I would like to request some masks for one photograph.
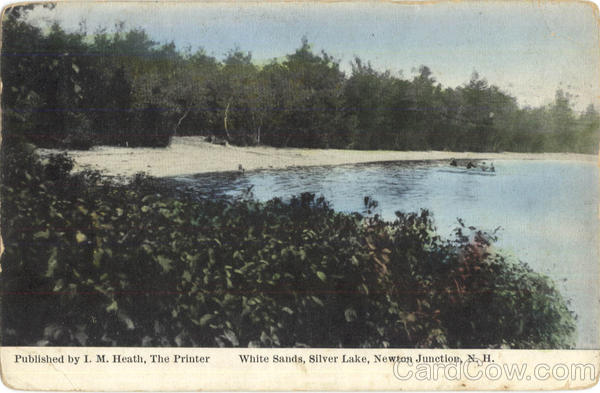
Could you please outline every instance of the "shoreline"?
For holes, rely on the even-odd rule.
[[[403,151],[320,149],[292,148],[279,148],[263,146],[246,147],[217,145],[206,142],[203,137],[174,137],[167,148],[136,148],[103,146],[95,147],[88,151],[66,150],[75,162],[75,171],[90,169],[99,170],[110,176],[130,177],[141,171],[155,177],[172,177],[224,172],[237,172],[240,165],[247,171],[287,169],[295,167],[330,166],[399,161],[441,161],[453,159],[460,160],[553,160],[598,163],[598,156],[572,153],[490,153],[431,151]],[[51,149],[40,149],[42,155],[59,151]]]

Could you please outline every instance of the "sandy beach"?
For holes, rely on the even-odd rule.
[[[284,169],[289,167],[338,165],[360,163],[391,161],[446,160],[453,158],[460,160],[468,159],[475,160],[503,160],[508,159],[531,160],[565,160],[594,163],[598,161],[598,157],[593,155],[554,153],[486,153],[431,151],[371,151],[324,149],[278,148],[260,146],[254,147],[221,146],[206,142],[203,137],[174,137],[169,148],[133,148],[100,146],[88,151],[68,151],[76,163],[75,170],[92,169],[100,170],[111,176],[131,176],[141,171],[156,177],[167,177],[216,172],[237,171],[240,164],[247,171],[263,169]],[[42,154],[47,154],[52,150],[42,150]]]

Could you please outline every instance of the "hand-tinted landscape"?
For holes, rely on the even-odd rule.
[[[600,137],[598,102],[598,26],[593,6],[578,2],[526,4],[501,3],[441,3],[426,5],[379,3],[244,4],[198,3],[177,4],[67,3],[7,7],[2,20],[2,268],[2,345],[152,346],[519,348],[594,348],[598,346],[598,172],[596,164]]]

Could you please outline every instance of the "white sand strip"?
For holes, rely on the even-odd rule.
[[[290,148],[222,146],[208,143],[201,137],[174,137],[169,148],[128,148],[101,146],[88,151],[68,151],[76,163],[76,170],[86,169],[96,169],[115,176],[131,176],[141,171],[156,177],[166,177],[215,172],[237,171],[240,164],[247,171],[261,169],[281,169],[298,166],[316,166],[391,161],[470,159],[475,160],[503,160],[508,159],[531,160],[564,160],[598,163],[598,156],[592,155],[564,153],[489,153],[430,151],[366,151],[354,150]],[[52,151],[43,150],[42,154]]]

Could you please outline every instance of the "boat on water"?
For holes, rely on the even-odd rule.
[[[443,169],[439,169],[439,172],[450,173],[462,174],[480,176],[495,176],[496,174],[495,172],[483,171],[480,169],[468,169],[460,167],[456,168],[450,167],[451,168],[445,167],[441,168]]]
[[[471,160],[460,162],[455,159],[451,159],[450,163],[450,167],[444,172],[457,173],[463,173],[480,174],[495,175],[495,168],[492,162],[488,165],[485,161],[479,162],[474,162]]]

